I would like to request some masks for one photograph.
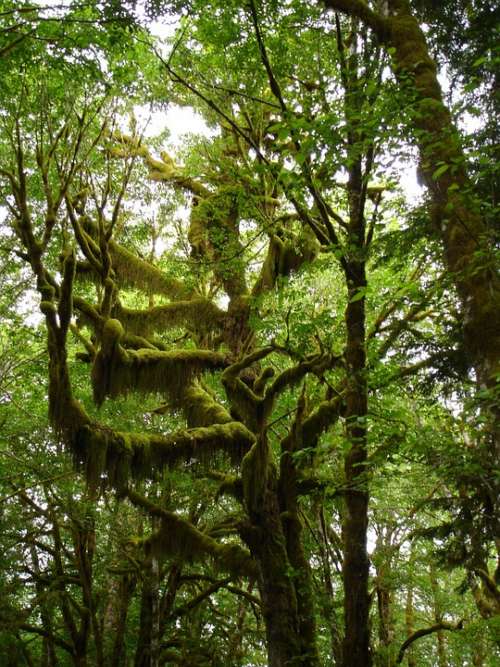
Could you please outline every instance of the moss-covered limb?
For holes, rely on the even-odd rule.
[[[75,296],[73,299],[74,305],[79,313],[79,319],[89,326],[99,339],[106,321],[99,309],[81,297]],[[163,342],[157,339],[150,339],[128,332],[124,332],[120,340],[124,347],[128,348],[137,349],[165,350],[166,346]]]
[[[202,559],[208,555],[212,557],[219,568],[240,576],[256,576],[257,570],[255,562],[248,551],[237,544],[221,544],[198,529],[185,519],[156,505],[139,494],[129,489],[126,494],[130,501],[135,505],[142,508],[152,516],[159,518],[161,523],[160,529],[154,534],[142,541],[143,544],[149,544],[162,555],[171,555],[194,561]]]
[[[238,188],[223,186],[209,196],[199,200],[192,206],[188,236],[194,256],[212,262],[214,273],[231,300],[238,299],[248,293],[245,276],[245,265],[243,261],[243,255],[244,249],[240,241],[239,228],[239,200],[241,193]]]
[[[272,353],[276,349],[272,344],[261,348],[242,357],[240,360],[233,363],[227,367],[223,374],[223,377],[230,378],[235,378],[243,371]]]
[[[241,466],[244,504],[251,518],[260,516],[263,510],[269,479],[273,479],[276,475],[276,471],[271,461],[269,444],[265,433],[261,433],[249,451],[243,458]]]
[[[44,627],[40,627],[27,623],[21,623],[16,627],[20,630],[25,633],[38,635],[51,641],[56,646],[62,649],[68,653],[74,658],[76,658],[74,646],[57,635],[54,634]]]
[[[476,567],[473,571],[481,580],[483,585],[483,589],[485,593],[490,599],[496,608],[497,612],[497,615],[500,615],[500,589],[497,582],[492,578],[487,570],[483,568]]]
[[[215,471],[209,471],[206,476],[216,481],[219,483],[216,496],[217,499],[224,495],[229,495],[234,498],[243,505],[243,483],[241,477],[222,473]]]
[[[271,367],[267,367],[262,370],[259,376],[255,380],[253,388],[254,392],[257,396],[261,396],[264,392],[266,386],[268,382],[275,374],[275,370]]]
[[[302,425],[302,438],[304,446],[309,447],[315,447],[320,436],[335,424],[342,415],[344,408],[344,395],[339,395],[330,400],[324,401],[313,411],[306,417]]]
[[[59,324],[61,335],[66,336],[73,312],[73,285],[75,274],[76,258],[75,253],[73,248],[67,248],[64,254],[61,287],[59,291],[59,302],[58,306]]]
[[[227,368],[228,361],[226,356],[209,350],[194,350],[162,351],[150,349],[127,350],[122,347],[121,343],[124,332],[120,322],[115,319],[108,319],[102,330],[100,340],[101,346],[94,362],[92,373],[92,382],[96,404],[101,404],[106,396],[112,397],[125,394],[131,391],[146,393],[165,393],[177,400],[195,377],[205,371]]]
[[[194,609],[216,592],[222,588],[227,586],[233,579],[230,577],[212,583],[197,595],[189,600],[188,602],[180,606],[178,606],[172,610],[171,617],[178,618],[188,613]]]
[[[114,241],[110,241],[109,248],[116,279],[119,284],[145,290],[151,293],[164,295],[174,300],[187,299],[191,297],[193,290],[177,279],[169,277],[151,263],[142,259]]]
[[[83,254],[95,273],[101,276],[103,268],[100,256],[100,249],[98,244],[88,231],[90,220],[84,215],[78,216],[68,195],[66,198],[66,207],[76,240]]]
[[[320,245],[309,227],[304,227],[296,238],[292,235],[283,239],[277,234],[271,235],[266,256],[259,276],[252,290],[252,295],[256,296],[274,288],[279,277],[287,277],[293,272],[297,271],[305,264],[314,260],[318,256]]]
[[[112,137],[120,146],[111,149],[111,154],[117,157],[128,157],[133,155],[142,158],[149,171],[149,175],[152,180],[167,182],[173,185],[189,191],[198,197],[208,197],[211,193],[206,187],[194,179],[186,175],[183,168],[175,163],[172,157],[165,151],[160,152],[160,159],[153,158],[147,147],[141,142],[140,138],[131,136],[115,131]]]
[[[233,422],[233,418],[225,407],[221,405],[207,389],[200,382],[196,381],[186,387],[183,393],[182,400],[182,409],[186,417],[188,427],[208,426],[215,424],[223,424]]]
[[[180,430],[167,435],[144,433],[122,432],[88,421],[75,432],[71,444],[76,463],[85,470],[86,477],[91,488],[98,488],[106,476],[108,484],[120,490],[127,486],[128,481],[132,478],[150,478],[166,467],[173,467],[183,462],[194,460],[201,462],[210,462],[218,452],[225,453],[233,463],[238,464],[254,442],[254,437],[243,425],[237,422]]]
[[[325,353],[321,353],[316,355],[311,355],[310,357],[296,365],[281,372],[268,388],[265,394],[265,398],[266,402],[272,402],[277,395],[286,389],[296,386],[309,373],[314,373],[318,375],[329,369],[332,369],[342,364],[342,358]]]
[[[379,359],[383,359],[403,332],[409,329],[411,323],[417,322],[431,316],[433,313],[433,309],[426,309],[426,305],[424,302],[413,305],[403,317],[393,322],[387,326],[388,333],[384,340],[383,339],[378,351],[378,355]]]
[[[75,295],[73,298],[74,307],[78,310],[81,319],[93,329],[96,333],[100,334],[105,323],[105,319],[96,307],[83,298]]]
[[[379,14],[373,11],[364,0],[323,0],[326,7],[335,11],[345,13],[353,17],[357,17],[372,29],[378,37],[382,40],[387,28],[386,20]]]
[[[85,352],[81,353],[82,352],[77,353],[76,357],[82,360],[89,362],[93,362],[97,353],[97,348],[84,336],[76,325],[70,323],[70,329],[75,338],[84,346]]]
[[[164,330],[173,327],[187,327],[202,333],[222,329],[227,314],[220,309],[209,299],[202,297],[195,298],[153,307],[147,310],[136,310],[117,305],[114,312],[114,316],[119,319],[127,331],[147,337],[151,331]]]
[[[231,404],[233,413],[235,414],[255,432],[259,431],[261,427],[260,421],[262,416],[260,407],[263,402],[262,397],[256,394],[238,375],[242,372],[270,354],[274,351],[273,346],[266,346],[249,354],[244,356],[241,360],[230,365],[222,374],[222,381]]]

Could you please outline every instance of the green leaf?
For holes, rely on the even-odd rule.
[[[431,178],[435,181],[441,176],[448,171],[450,165],[448,164],[441,164],[433,173]]]

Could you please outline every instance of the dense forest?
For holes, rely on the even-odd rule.
[[[486,0],[247,0],[148,0],[140,4],[116,0],[0,1],[0,659],[3,666],[192,667],[494,667],[500,665],[500,288],[498,271],[500,11]],[[192,119],[192,130],[178,137],[176,124]]]

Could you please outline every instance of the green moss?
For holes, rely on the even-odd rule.
[[[56,314],[57,310],[53,302],[47,301],[41,301],[40,305],[40,309],[43,314],[46,315],[52,314]]]
[[[174,327],[187,327],[201,334],[222,328],[226,314],[208,299],[199,297],[188,301],[184,300],[155,307],[145,310],[135,310],[117,306],[114,313],[123,324],[127,331],[147,337],[154,331],[161,331]]]
[[[254,386],[254,391],[256,395],[261,396],[265,389],[268,380],[275,376],[275,370],[271,367],[266,367],[255,381]]]
[[[187,387],[183,395],[182,409],[186,417],[187,422],[190,427],[207,426],[215,423],[222,424],[228,423],[234,420],[227,410],[210,395],[199,382],[194,382]]]
[[[259,440],[257,440],[250,450],[243,458],[241,468],[242,474],[243,496],[246,507],[251,516],[262,512],[269,474],[269,455],[268,444],[263,435]]]
[[[153,516],[160,518],[161,524],[160,529],[142,542],[153,548],[159,556],[168,556],[180,557],[184,560],[196,561],[205,559],[207,555],[212,557],[218,568],[226,570],[237,575],[256,576],[257,572],[255,561],[251,557],[249,552],[236,543],[222,545],[205,533],[199,530],[185,519],[154,504],[132,491],[128,491],[127,494],[131,501],[144,509]]]
[[[132,391],[143,393],[161,393],[169,395],[173,401],[177,402],[195,377],[206,371],[220,369],[226,367],[228,362],[224,355],[206,350],[181,350],[168,352],[150,349],[126,350],[119,344],[124,331],[118,320],[111,319],[106,322],[102,332],[101,348],[96,356],[92,371],[92,383],[95,401],[99,406],[106,396],[113,397],[126,394]]]
[[[115,242],[110,240],[109,247],[109,251],[111,256],[113,268],[116,274],[116,279],[121,285],[135,287],[150,293],[162,294],[173,299],[179,299],[188,298],[191,294],[191,290],[182,282],[167,276],[150,262],[143,260],[133,253],[127,250]]]

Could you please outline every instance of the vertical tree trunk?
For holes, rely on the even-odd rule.
[[[306,597],[303,590],[298,594],[293,581],[302,574],[291,563],[287,549],[287,542],[282,523],[281,513],[275,481],[270,480],[264,492],[260,511],[252,511],[252,526],[245,538],[253,555],[259,564],[259,585],[263,606],[263,615],[265,620],[269,667],[318,667],[318,658],[314,639],[305,628],[305,635],[301,635],[306,617],[312,624],[314,612],[311,607],[304,608]]]
[[[53,632],[52,627],[51,611],[45,599],[45,592],[44,587],[41,582],[41,573],[39,560],[37,551],[35,546],[31,544],[30,551],[33,568],[36,578],[35,584],[37,596],[39,600],[40,610],[40,616],[43,628],[47,633],[43,639],[42,658],[41,667],[54,667],[57,663],[57,658],[54,643],[52,639]]]
[[[414,632],[414,618],[413,595],[413,584],[409,582],[407,590],[405,612],[406,633],[409,638]],[[406,655],[408,667],[417,667],[417,665],[413,650],[413,646],[409,646],[406,651]]]
[[[134,662],[134,667],[151,667],[151,647],[153,616],[153,598],[152,565],[152,555],[150,549],[145,558],[143,572],[140,613],[140,622]]]
[[[436,623],[441,623],[443,619],[441,607],[441,603],[439,597],[440,594],[438,582],[435,569],[433,563],[430,566],[430,579],[433,596],[434,610],[434,619]],[[442,630],[438,630],[436,634],[437,643],[438,663],[439,667],[448,667],[448,662],[446,652],[446,639]]]
[[[108,589],[109,599],[105,612],[103,622],[105,646],[104,662],[111,667],[119,667],[127,662],[125,636],[127,624],[127,618],[131,597],[136,584],[136,580],[135,576],[123,575],[118,578],[116,577],[111,578]]]
[[[348,296],[349,301],[346,312],[347,335],[346,360],[348,383],[346,398],[346,411],[347,433],[350,449],[345,458],[345,513],[343,525],[344,556],[343,569],[344,593],[345,633],[343,645],[343,667],[370,667],[372,660],[370,648],[368,580],[369,564],[367,549],[368,495],[366,473],[367,452],[366,437],[367,393],[365,370],[365,341],[364,298],[359,299],[359,290],[366,287],[363,263],[351,262],[350,266],[352,275],[349,281]]]
[[[367,429],[368,395],[366,370],[365,294],[367,285],[365,263],[365,228],[363,190],[363,176],[360,149],[362,134],[359,127],[358,74],[357,55],[354,50],[349,59],[345,100],[346,116],[348,123],[348,143],[352,163],[349,169],[348,192],[349,201],[348,254],[346,258],[347,305],[345,313],[346,331],[346,345],[345,352],[347,381],[346,394],[346,433],[350,448],[344,459],[345,483],[345,512],[343,524],[344,557],[343,566],[345,633],[343,645],[343,667],[372,667],[372,656],[370,646],[368,581],[369,573],[369,562],[367,550],[368,510],[369,495],[366,470],[367,458]]]

